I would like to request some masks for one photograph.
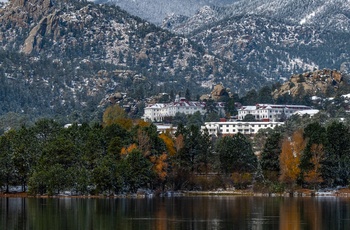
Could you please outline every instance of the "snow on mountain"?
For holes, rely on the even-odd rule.
[[[242,16],[253,15],[266,18],[270,18],[282,22],[286,22],[301,25],[316,26],[322,29],[334,31],[346,31],[350,32],[350,0],[279,0],[238,0],[229,6],[212,8],[217,13],[211,12],[216,15],[215,21],[221,20],[228,16]],[[197,18],[204,17],[207,12],[200,10],[179,25],[173,25],[172,30],[179,33],[190,32],[203,26],[213,22],[213,20],[203,21],[196,21]]]
[[[63,0],[54,2],[50,0],[13,0],[3,8],[0,8],[0,44],[3,49],[0,50],[0,74],[4,75],[5,83],[0,84],[0,92],[11,92],[0,104],[2,111],[8,112],[11,108],[7,105],[14,105],[17,111],[24,110],[36,115],[42,112],[46,114],[59,113],[65,115],[91,107],[95,107],[117,101],[121,92],[128,94],[132,98],[142,99],[160,92],[179,92],[188,88],[199,94],[205,90],[201,86],[210,87],[215,84],[222,83],[233,92],[242,94],[252,88],[256,88],[265,84],[266,80],[238,65],[207,52],[203,47],[183,36],[173,34],[137,17],[133,16],[116,6],[105,4],[94,4],[78,1],[71,1],[69,5]],[[136,112],[137,105],[131,101],[132,105]],[[33,98],[28,103],[27,98]]]
[[[204,45],[209,51],[233,61],[269,79],[281,79],[294,73],[312,70],[316,68],[327,68],[338,69],[342,64],[350,62],[349,50],[350,24],[350,0],[238,0],[229,6],[221,7],[207,6],[200,9],[191,17],[181,20],[172,20],[176,15],[171,18],[166,18],[163,23],[163,27],[179,34],[185,34],[198,43]]]
[[[163,19],[174,13],[178,15],[191,16],[201,7],[207,5],[213,5],[220,6],[224,5],[231,4],[237,0],[186,0],[185,2],[182,0],[126,0],[96,0],[95,3],[107,3],[114,4],[118,6],[132,14],[140,17],[151,22],[159,25],[162,23]]]

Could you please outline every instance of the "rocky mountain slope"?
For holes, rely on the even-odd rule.
[[[204,21],[195,19],[209,14],[216,22],[228,17],[243,16],[255,16],[265,18],[269,18],[281,22],[285,22],[297,25],[311,26],[316,27],[322,30],[350,32],[350,0],[332,0],[328,1],[324,0],[244,0],[238,0],[225,7],[210,6],[205,6],[192,15],[185,20],[180,21],[171,28],[174,32],[181,33],[189,33],[194,30],[213,22],[213,20]],[[167,19],[165,19],[163,24],[166,24]],[[187,29],[184,31],[184,27]]]
[[[254,74],[250,73],[238,65],[204,50],[202,46],[185,37],[173,34],[139,18],[134,17],[117,7],[108,5],[97,5],[80,1],[50,0],[12,0],[7,5],[0,9],[0,54],[4,58],[0,58],[2,89],[2,114],[12,111],[26,113],[35,111],[42,116],[49,113],[56,116],[58,112],[65,116],[71,114],[75,111],[90,110],[97,107],[101,100],[116,92],[122,92],[135,99],[141,99],[159,92],[183,91],[187,88],[193,90],[193,95],[201,93],[205,88],[217,83],[222,82],[234,92],[243,92],[253,87],[257,87],[267,82]],[[36,95],[34,102],[30,95]],[[8,107],[11,101],[13,108]]]
[[[281,23],[271,19],[252,16],[245,16],[243,17],[232,17],[224,19],[219,22],[193,32],[190,37],[197,42],[205,46],[209,51],[233,61],[242,66],[246,66],[250,70],[258,73],[267,78],[277,80],[295,73],[324,68],[339,69],[341,65],[350,62],[350,55],[349,57],[350,46],[349,41],[350,33],[345,32],[327,31],[321,31],[314,27],[303,26],[292,24]]]
[[[339,69],[341,65],[350,63],[349,48],[350,26],[350,5],[348,0],[317,1],[281,0],[251,0],[247,1],[238,1],[228,7],[204,7],[191,17],[183,18],[173,15],[165,19],[162,27],[178,34],[184,34],[198,43],[203,45],[208,51],[233,61],[240,65],[269,79],[280,80],[295,73],[324,68]]]
[[[104,0],[96,0],[95,3],[105,3],[114,4],[129,12],[134,15],[138,16],[142,18],[158,25],[162,23],[163,19],[170,15],[175,14],[184,16],[189,17],[193,15],[198,9],[206,5],[220,6],[225,5],[232,4],[236,0],[188,0],[184,1],[180,0],[171,0],[173,1],[165,0]]]

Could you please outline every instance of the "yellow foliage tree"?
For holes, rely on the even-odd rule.
[[[181,134],[177,136],[175,142],[175,148],[178,153],[184,146],[184,138],[182,134]]]
[[[164,142],[169,155],[172,156],[174,156],[176,154],[176,150],[174,145],[174,141],[171,136],[170,134],[162,133],[159,136]]]
[[[154,164],[153,169],[158,176],[161,181],[164,181],[167,176],[167,169],[168,165],[166,161],[167,159],[167,155],[168,154],[164,153],[158,156],[152,156],[150,157],[150,161]]]
[[[306,142],[303,136],[303,131],[304,130],[300,129],[296,131],[295,131],[292,136],[292,144],[293,150],[296,154],[301,155],[305,148],[306,144]]]
[[[293,133],[291,140],[288,138],[285,139],[282,144],[282,151],[280,155],[280,168],[281,172],[280,179],[281,182],[288,184],[293,187],[301,171],[299,167],[301,154],[305,147],[305,141],[303,138],[303,131],[301,130],[297,130],[297,131]]]
[[[124,147],[121,149],[121,153],[119,153],[123,156],[125,156],[129,154],[135,149],[137,149],[137,145],[134,143],[128,146],[129,147]]]
[[[135,122],[135,124],[141,127],[148,127],[152,124],[141,119],[137,119]]]
[[[133,124],[132,120],[128,118],[127,119],[127,115],[123,108],[122,109],[119,105],[115,104],[115,105],[110,106],[104,111],[103,116],[103,126],[108,126],[113,124],[117,124],[124,128],[128,130],[130,130]]]

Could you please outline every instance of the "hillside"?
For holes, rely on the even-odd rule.
[[[322,30],[350,32],[350,9],[349,0],[332,0],[328,1],[324,0],[252,0],[239,0],[237,1],[232,1],[232,5],[208,5],[196,11],[193,15],[189,16],[186,20],[180,21],[172,27],[172,30],[177,33],[190,33],[190,32],[213,22],[214,21],[206,21],[196,20],[209,12],[210,14],[215,16],[215,22],[219,21],[227,17],[244,16],[255,16],[263,18],[270,18],[270,19],[282,22],[291,23],[295,25],[314,26]],[[184,31],[182,28],[188,28]]]
[[[319,1],[279,0],[251,0],[247,1],[238,1],[227,7],[204,6],[192,16],[184,19],[175,15],[165,18],[162,27],[178,34],[184,34],[198,43],[203,45],[208,51],[244,66],[268,79],[278,80],[296,73],[325,68],[339,69],[341,65],[350,63],[349,49],[350,23],[350,7],[348,0]]]
[[[117,92],[125,93],[137,107],[138,100],[160,92],[183,91],[187,88],[193,90],[193,94],[199,94],[210,89],[212,85],[221,82],[233,91],[242,93],[251,88],[263,85],[265,80],[230,61],[220,58],[189,39],[163,30],[148,22],[131,15],[117,7],[109,5],[98,5],[76,1],[67,2],[63,0],[54,1],[46,0],[14,0],[0,9],[0,44],[3,49],[0,53],[3,57],[0,61],[2,86],[1,114],[12,112],[27,114],[31,116],[61,116],[66,117],[73,114],[81,119],[80,114],[84,109],[92,113],[97,111],[101,101]]]
[[[350,62],[350,55],[349,57],[350,46],[348,38],[350,34],[346,32],[339,32],[321,31],[315,27],[302,26],[280,22],[271,19],[252,16],[237,16],[224,19],[207,27],[199,29],[190,34],[190,38],[205,46],[209,51],[233,61],[242,66],[246,66],[250,70],[258,73],[266,78],[271,78],[275,80],[291,75],[295,73],[324,68],[339,69],[341,65]]]
[[[96,3],[105,3],[114,4],[129,12],[155,24],[160,25],[165,17],[175,13],[184,16],[189,17],[193,15],[198,9],[206,5],[213,5],[218,6],[227,5],[232,3],[236,0],[186,0],[188,1],[176,0],[169,1],[167,0],[126,0],[95,0]]]

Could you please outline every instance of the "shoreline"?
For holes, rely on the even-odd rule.
[[[152,194],[148,195],[144,194],[134,194],[112,195],[67,195],[63,194],[53,195],[31,195],[25,192],[0,193],[0,198],[71,198],[94,199],[119,198],[142,198],[165,197],[184,197],[207,196],[241,196],[264,197],[350,197],[350,189],[340,189],[342,190],[337,190],[322,192],[318,191],[308,190],[290,192],[278,193],[266,193],[249,191],[245,190],[225,191],[185,191],[165,193],[164,195],[156,195]]]

